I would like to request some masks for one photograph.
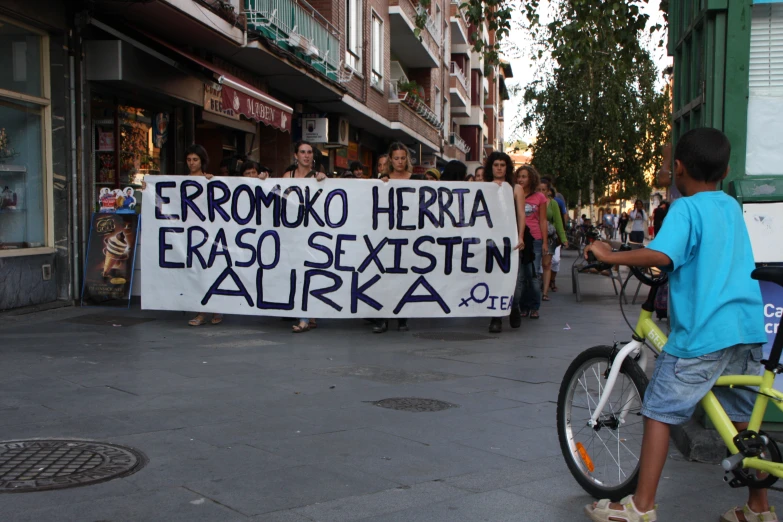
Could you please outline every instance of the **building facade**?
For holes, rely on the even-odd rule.
[[[419,171],[455,159],[466,162],[473,171],[493,148],[502,149],[502,104],[509,67],[486,67],[479,54],[472,51],[471,36],[477,29],[469,26],[456,1],[432,0],[426,8],[416,0],[255,0],[161,0],[154,2],[123,2],[96,0],[26,2],[11,0],[0,5],[0,56],[11,75],[0,81],[0,98],[4,100],[0,128],[0,310],[50,303],[70,304],[79,301],[91,213],[98,211],[100,195],[108,191],[132,191],[141,211],[140,188],[146,174],[185,173],[184,151],[193,142],[203,145],[210,155],[209,173],[233,175],[242,159],[255,159],[280,176],[293,161],[293,142],[303,138],[319,147],[326,170],[337,174],[357,160],[367,176],[373,174],[377,159],[394,140],[406,143]]]

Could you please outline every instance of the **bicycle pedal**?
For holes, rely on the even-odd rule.
[[[745,430],[736,435],[733,440],[738,450],[746,457],[758,457],[766,448],[767,439],[766,438],[753,431]]]
[[[724,474],[723,480],[728,483],[731,488],[741,488],[745,487],[746,483],[733,475],[730,471]]]

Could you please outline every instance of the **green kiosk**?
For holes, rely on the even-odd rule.
[[[673,126],[673,141],[691,128],[707,126],[721,129],[733,143],[729,177],[723,182],[723,190],[737,198],[743,208],[757,264],[783,264],[783,0],[671,0],[669,7],[669,54],[674,57]],[[765,325],[770,343],[779,325],[783,308],[783,291],[773,284],[763,284]],[[768,408],[766,422],[783,423],[783,416],[777,408]],[[783,391],[783,378],[775,386]]]

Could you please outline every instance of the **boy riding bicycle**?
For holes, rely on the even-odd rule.
[[[685,423],[693,414],[699,402],[722,374],[760,374],[761,344],[766,342],[762,311],[763,305],[759,285],[749,276],[755,267],[749,238],[740,207],[735,200],[718,189],[718,184],[728,173],[730,143],[724,134],[716,129],[701,128],[689,131],[680,138],[675,151],[675,184],[684,196],[671,206],[660,232],[647,248],[613,253],[606,243],[595,243],[585,248],[585,257],[591,251],[600,262],[643,267],[659,267],[669,272],[670,292],[671,334],[657,362],[645,395],[642,413],[645,419],[638,486],[635,493],[616,503],[603,500],[585,507],[585,512],[592,521],[656,522],[655,495],[668,452],[670,426]],[[721,518],[721,522],[765,522],[779,520],[768,504],[766,489],[750,489],[748,501],[744,508],[729,509]],[[714,392],[738,430],[746,429],[755,399],[753,392],[728,388],[715,388]]]

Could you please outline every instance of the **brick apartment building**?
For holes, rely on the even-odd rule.
[[[28,204],[0,214],[0,280],[8,282],[0,291],[0,310],[56,302],[72,302],[79,297],[91,213],[96,210],[99,192],[139,188],[146,174],[185,173],[184,149],[193,142],[204,145],[211,159],[208,171],[215,174],[235,171],[238,157],[256,159],[279,175],[293,162],[292,142],[304,138],[317,144],[331,172],[338,172],[359,160],[368,174],[391,141],[403,141],[411,150],[418,170],[456,159],[466,162],[473,171],[492,149],[502,149],[503,100],[507,98],[504,81],[511,73],[509,66],[488,67],[471,48],[471,35],[477,31],[468,25],[456,1],[432,0],[426,9],[416,0],[312,0],[312,5],[303,0],[161,0],[130,2],[111,0],[35,1],[7,0],[0,4],[0,57],[9,73],[0,88],[0,98],[7,101],[3,122],[13,156],[0,166],[0,188]],[[33,118],[15,109],[19,101],[35,107]]]

